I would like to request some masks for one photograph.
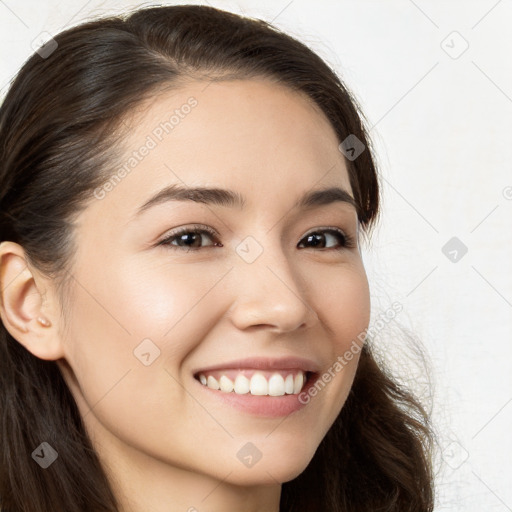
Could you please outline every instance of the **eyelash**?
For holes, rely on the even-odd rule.
[[[181,228],[171,233],[157,244],[157,246],[166,246],[174,250],[182,250],[186,252],[192,252],[209,247],[209,248],[220,245],[218,243],[202,248],[189,248],[173,245],[170,243],[185,234],[209,234],[211,237],[216,239],[217,235],[214,230],[206,226],[198,225],[188,227]],[[334,250],[339,251],[357,247],[354,237],[345,233],[338,228],[320,228],[306,234],[304,238],[317,233],[327,233],[337,235],[343,240],[341,247],[337,248],[325,248],[319,250],[330,251]]]

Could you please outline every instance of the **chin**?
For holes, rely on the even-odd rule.
[[[245,467],[241,464],[236,466],[228,479],[232,484],[243,486],[266,485],[272,485],[281,484],[293,480],[305,470],[310,462],[315,452],[309,453],[304,452],[304,449],[300,449],[296,446],[292,453],[284,454],[280,452],[275,452],[271,455],[266,456],[263,454],[262,458],[251,467]]]

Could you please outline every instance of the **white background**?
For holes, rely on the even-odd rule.
[[[509,0],[451,1],[432,0],[354,1],[211,1],[210,5],[265,19],[308,44],[336,69],[362,105],[376,148],[384,199],[382,220],[363,251],[372,291],[372,322],[396,300],[405,309],[379,332],[378,345],[385,359],[419,391],[424,390],[425,370],[416,366],[415,355],[400,333],[409,332],[422,343],[432,366],[427,375],[432,379],[433,413],[439,436],[439,451],[436,457],[437,483],[437,511],[498,512],[512,511],[511,427],[512,421],[512,168],[512,30],[512,5]],[[150,3],[125,1],[55,1],[1,0],[0,5],[0,96],[4,96],[11,78],[32,52],[31,43],[43,30],[52,34],[95,16],[120,12],[126,8]],[[454,263],[441,250],[451,237],[457,237],[469,250]]]

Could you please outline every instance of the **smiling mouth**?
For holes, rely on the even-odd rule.
[[[203,386],[226,393],[233,393],[241,395],[273,396],[298,395],[309,381],[314,374],[311,372],[298,369],[292,370],[273,370],[269,371],[249,369],[228,370],[220,370],[200,372],[194,376]]]

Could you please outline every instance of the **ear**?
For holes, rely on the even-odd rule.
[[[50,283],[28,263],[23,248],[19,244],[9,241],[5,241],[0,244],[0,317],[5,327],[12,336],[31,353],[38,358],[46,360],[54,360],[64,357],[63,347],[57,331],[57,325],[58,318],[54,312],[58,311],[57,304],[53,303],[53,293],[48,299],[46,291]]]

